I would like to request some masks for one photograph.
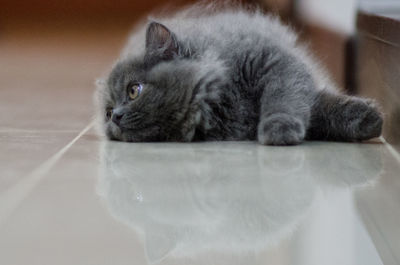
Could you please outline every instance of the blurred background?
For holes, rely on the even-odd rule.
[[[72,0],[68,1],[56,0],[40,0],[22,1],[0,0],[0,37],[2,52],[2,58],[12,60],[5,55],[15,52],[20,55],[34,48],[35,57],[48,56],[59,51],[63,53],[71,53],[71,56],[77,55],[82,61],[78,66],[92,62],[96,64],[95,68],[100,69],[117,55],[134,23],[147,15],[151,11],[164,6],[179,7],[195,2],[191,0],[171,0],[167,1],[153,0],[144,1],[124,0],[115,1],[107,0]],[[343,56],[337,56],[341,51],[344,38],[322,33],[321,28],[325,27],[341,34],[351,34],[354,29],[355,5],[355,0],[327,0],[323,1],[313,0],[245,0],[240,2],[258,5],[267,11],[280,15],[286,22],[297,26],[306,39],[318,44],[314,45],[318,54],[334,74],[334,78],[339,82],[344,78],[341,67]],[[83,57],[94,55],[96,59],[90,58]],[[314,25],[308,28],[304,27],[306,21],[308,26]],[[80,51],[74,51],[75,47]]]
[[[147,15],[150,11],[164,6],[179,7],[195,2],[190,0],[172,0],[168,1],[152,0],[143,1],[127,0],[29,0],[24,1],[0,0],[0,111],[7,114],[0,119],[3,126],[17,128],[47,126],[42,122],[45,115],[54,127],[65,129],[66,117],[73,115],[77,119],[70,119],[77,127],[85,125],[92,115],[92,96],[94,80],[106,72],[117,57],[134,23]],[[287,23],[295,27],[299,32],[303,41],[308,44],[319,59],[327,68],[340,87],[350,93],[358,93],[376,98],[381,102],[389,116],[385,126],[385,135],[393,144],[398,145],[398,133],[400,97],[398,86],[398,53],[400,30],[398,22],[400,10],[400,2],[395,0],[245,0],[240,2],[258,5],[266,11],[279,15]],[[59,102],[52,107],[57,114],[57,120],[42,107],[54,101]]]

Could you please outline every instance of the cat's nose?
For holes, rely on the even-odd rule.
[[[123,114],[117,113],[113,113],[112,117],[112,121],[117,125],[120,125],[120,122],[123,116]]]

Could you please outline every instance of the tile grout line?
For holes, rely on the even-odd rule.
[[[1,194],[0,199],[0,226],[12,212],[27,196],[37,185],[50,170],[78,139],[79,139],[94,126],[94,121],[92,121],[72,140],[66,145],[36,168],[29,174],[27,176],[12,187]]]
[[[393,145],[391,145],[385,140],[383,136],[380,136],[379,138],[391,154],[397,161],[398,162],[400,163],[400,155],[398,151],[391,146]]]

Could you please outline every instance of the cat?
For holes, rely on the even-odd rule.
[[[279,19],[255,9],[233,8],[220,9],[211,4],[206,6],[198,5],[181,10],[169,17],[150,20],[146,25],[142,25],[132,36],[120,58],[104,81],[100,81],[97,91],[98,109],[102,130],[109,139],[131,142],[166,141],[188,142],[192,141],[255,140],[264,145],[295,145],[307,140],[360,141],[380,136],[382,128],[383,117],[377,104],[372,100],[341,94],[321,67],[305,47],[298,43],[298,37],[292,29],[282,24]]]

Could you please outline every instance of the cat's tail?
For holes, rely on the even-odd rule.
[[[345,141],[361,141],[380,136],[382,131],[383,117],[376,102],[372,100],[338,94],[330,91],[322,90],[318,92],[313,104],[310,125],[307,131],[306,138],[310,140],[322,140]]]

